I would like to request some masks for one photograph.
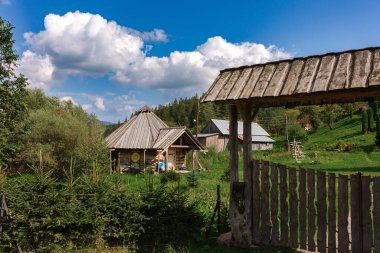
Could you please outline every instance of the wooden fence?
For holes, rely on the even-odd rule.
[[[308,169],[296,169],[265,161],[253,160],[253,219],[252,230],[254,244],[262,245],[289,246],[315,252],[371,252],[380,253],[380,177],[363,176],[359,174],[349,175],[341,175]]]

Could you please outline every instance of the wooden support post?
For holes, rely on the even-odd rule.
[[[229,214],[231,226],[232,242],[237,245],[241,242],[241,236],[239,228],[239,220],[240,216],[239,209],[239,201],[235,195],[234,197],[233,185],[239,181],[238,174],[238,142],[237,144],[238,136],[238,116],[237,109],[236,105],[230,105],[230,118],[229,127],[230,133],[229,140],[230,162],[229,160],[230,176],[230,207]]]

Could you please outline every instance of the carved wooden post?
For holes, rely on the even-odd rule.
[[[252,140],[251,117],[250,108],[245,107],[241,112],[243,120],[243,173],[245,185],[245,209],[244,214],[246,221],[243,228],[243,235],[244,239],[248,245],[248,246],[252,244],[252,217],[253,199],[252,195],[253,191],[252,164]]]
[[[240,236],[239,225],[239,218],[240,214],[238,209],[239,201],[235,195],[234,197],[234,192],[233,187],[235,182],[236,184],[239,180],[238,175],[238,142],[237,144],[238,136],[238,125],[237,118],[238,118],[236,105],[230,105],[230,112],[229,133],[230,131],[229,139],[229,143],[230,159],[229,163],[230,171],[230,208],[229,212],[231,227],[232,241],[237,244],[241,240]]]

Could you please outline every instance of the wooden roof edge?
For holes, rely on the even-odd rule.
[[[300,60],[306,60],[310,58],[321,58],[327,56],[334,55],[338,55],[346,53],[353,53],[359,51],[363,51],[368,50],[372,51],[375,50],[380,49],[380,45],[376,47],[369,47],[358,49],[352,49],[344,51],[334,52],[330,52],[323,54],[312,55],[308,56],[298,57],[273,61],[269,61],[264,63],[260,63],[249,65],[245,65],[237,67],[228,68],[220,70],[220,73],[237,70],[249,68],[252,68],[258,66],[264,66],[270,64],[280,64],[280,63],[293,61]]]
[[[380,89],[375,86],[372,87],[347,89],[333,90],[328,92],[322,91],[311,93],[305,93],[289,95],[259,97],[243,98],[234,100],[232,99],[226,100],[204,101],[201,103],[207,103],[211,102],[221,104],[234,104],[242,102],[249,102],[253,107],[257,106],[261,108],[274,107],[282,106],[289,107],[307,105],[335,104],[340,103],[351,103],[365,101],[374,101],[380,98]],[[342,98],[337,98],[338,95]]]

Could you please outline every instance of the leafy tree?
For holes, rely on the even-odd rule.
[[[297,119],[308,118],[311,123],[313,126],[314,130],[316,130],[320,127],[321,123],[321,120],[319,116],[319,112],[320,108],[317,106],[301,106],[303,107],[299,107],[300,114]]]
[[[368,129],[368,114],[366,110],[363,110],[362,115],[362,134],[363,134],[367,133]]]
[[[15,29],[11,24],[0,17],[0,166],[9,165],[21,148],[21,143],[19,137],[23,135],[23,129],[21,128],[19,123],[24,119],[26,111],[24,100],[27,82],[24,76],[15,74],[15,69],[17,66],[17,61],[18,57],[13,47],[14,43],[12,30]]]
[[[29,115],[23,122],[24,127],[27,131],[23,138],[24,145],[19,154],[17,159],[21,165],[29,164],[34,165],[40,161],[38,155],[41,151],[46,166],[50,168],[60,169],[69,168],[73,159],[74,165],[82,169],[87,169],[91,168],[94,161],[101,163],[107,163],[107,150],[104,142],[103,135],[104,130],[94,115],[88,115],[81,107],[73,105],[71,102],[62,102],[55,98],[46,97],[40,90],[28,91],[26,99],[29,110]]]
[[[291,141],[294,139],[298,141],[305,141],[309,138],[308,137],[307,133],[303,127],[298,124],[293,124],[289,129],[289,137]]]
[[[341,111],[339,106],[335,104],[331,104],[333,105],[328,105],[322,106],[321,117],[323,123],[327,125],[328,125],[329,128],[332,129],[332,126],[341,115]]]

